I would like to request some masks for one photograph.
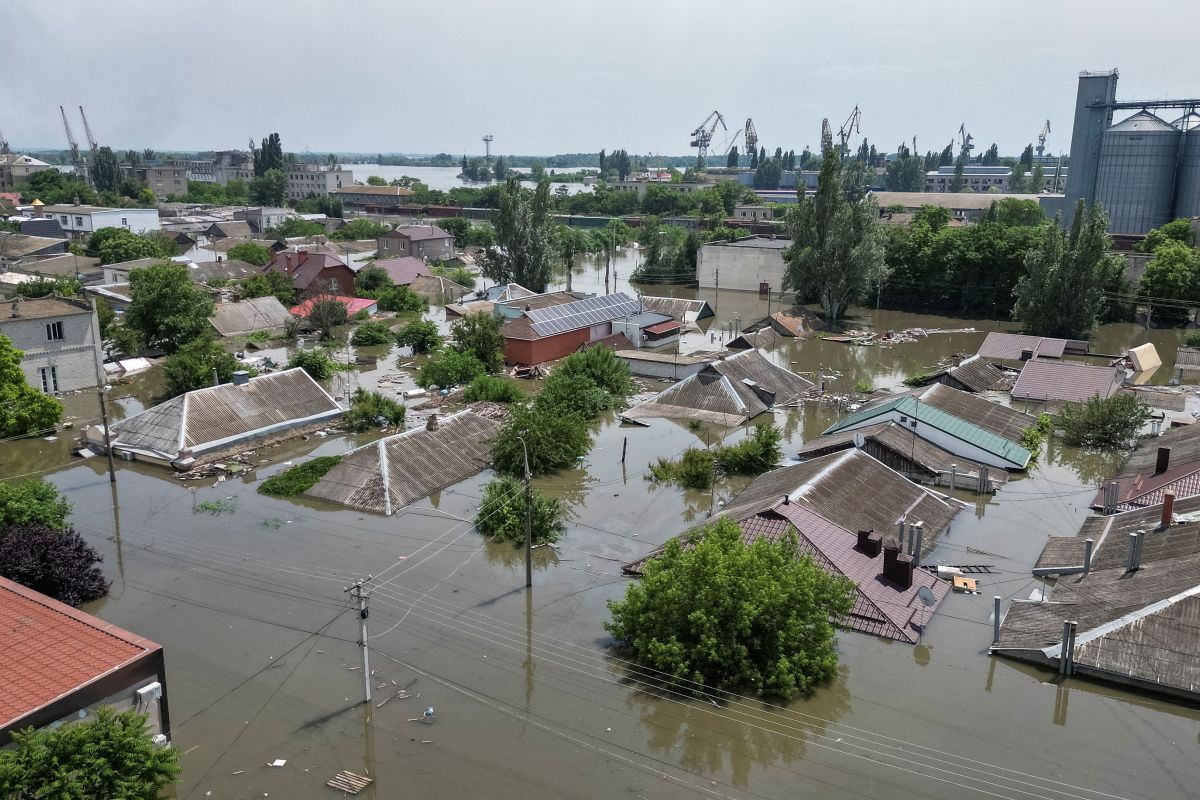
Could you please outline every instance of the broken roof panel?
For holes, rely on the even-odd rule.
[[[1012,390],[1012,398],[1041,402],[1052,402],[1056,401],[1082,403],[1094,397],[1109,398],[1119,389],[1123,381],[1123,372],[1115,368],[1070,361],[1051,361],[1035,359],[1026,362]]]
[[[1010,389],[1014,379],[1010,373],[995,366],[978,355],[974,355],[952,366],[944,367],[926,375],[921,384],[940,382],[943,377],[948,379],[952,388],[958,388],[957,384],[972,392],[999,391]]]

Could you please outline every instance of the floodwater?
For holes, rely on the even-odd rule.
[[[1084,517],[1095,482],[1115,468],[1116,458],[1053,445],[1034,470],[988,498],[959,493],[969,504],[932,556],[937,562],[991,564],[980,594],[948,596],[916,647],[849,632],[840,635],[840,675],[809,698],[779,708],[749,700],[722,707],[682,697],[630,673],[606,648],[606,602],[625,592],[620,566],[700,520],[740,485],[722,485],[712,494],[657,487],[644,479],[647,464],[713,436],[667,420],[632,428],[606,418],[596,423],[593,449],[578,467],[536,481],[536,489],[561,497],[572,517],[560,547],[535,551],[532,592],[524,589],[522,550],[483,542],[469,525],[487,472],[387,518],[308,501],[258,496],[255,485],[293,460],[343,452],[373,435],[314,437],[259,451],[260,465],[237,479],[182,484],[158,468],[118,462],[116,487],[108,483],[103,459],[71,460],[69,436],[0,444],[0,475],[40,471],[70,496],[76,528],[102,553],[112,592],[87,610],[165,645],[173,742],[185,752],[179,798],[331,797],[325,781],[342,769],[376,778],[363,797],[926,798],[1181,798],[1195,796],[1200,711],[990,657],[992,595],[1024,599],[1039,586],[1029,570],[1047,535],[1072,533]],[[974,353],[986,331],[1011,325],[857,309],[851,327],[977,329],[972,333],[935,334],[911,344],[860,348],[812,339],[784,343],[772,353],[797,370],[830,374],[833,392],[846,392],[860,379],[888,389],[955,352]],[[363,705],[357,622],[344,587],[372,574],[368,631],[373,702]],[[830,404],[775,414],[791,453],[842,413]],[[767,302],[728,292],[707,297],[719,310],[708,331],[763,316]],[[1168,361],[1181,334],[1113,325],[1095,337],[1107,349],[1153,340]],[[158,389],[153,372],[113,391],[116,415],[136,413]],[[603,287],[603,261],[589,256],[572,276],[575,288]],[[67,397],[68,413],[81,423],[96,416],[94,393]],[[387,356],[374,368],[332,388],[340,393],[396,370]],[[636,264],[632,249],[618,258],[620,276]],[[707,334],[693,334],[684,348],[713,346]],[[415,721],[432,705],[434,721]]]

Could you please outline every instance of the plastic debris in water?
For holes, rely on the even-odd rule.
[[[425,710],[422,715],[423,718],[428,719],[432,719],[435,715],[433,706],[428,706]]]

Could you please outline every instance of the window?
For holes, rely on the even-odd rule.
[[[65,226],[69,224],[69,218],[64,215],[60,215],[60,221],[61,225]]]
[[[59,391],[55,366],[48,366],[39,368],[39,372],[42,386],[42,391],[47,394],[56,393]]]
[[[128,223],[127,218],[121,218],[121,225],[124,227],[128,227]]]
[[[63,328],[63,321],[57,321],[50,323],[46,323],[47,341],[60,341],[64,339]]]
[[[81,227],[83,226],[83,217],[79,215],[75,216],[75,225]]]

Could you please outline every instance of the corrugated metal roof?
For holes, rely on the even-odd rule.
[[[995,391],[1002,390],[1010,387],[1014,378],[1008,373],[988,362],[978,355],[974,355],[962,361],[958,364],[936,372],[931,377],[938,377],[944,375],[966,387],[972,392]]]
[[[274,295],[244,300],[234,303],[220,303],[215,306],[211,323],[221,336],[233,336],[256,331],[282,327],[292,316]]]
[[[646,310],[668,315],[680,322],[685,323],[694,322],[714,315],[714,311],[706,300],[698,299],[663,297],[642,295],[641,299]]]
[[[546,308],[530,310],[524,314],[530,319],[533,330],[538,336],[549,336],[611,321],[618,318],[639,313],[642,309],[639,300],[622,291],[614,294],[597,296]]]
[[[1105,132],[1160,132],[1179,133],[1176,129],[1168,122],[1146,110],[1142,110],[1127,118],[1109,127]]]
[[[1094,397],[1109,398],[1120,388],[1123,381],[1123,373],[1115,368],[1068,361],[1045,361],[1037,359],[1026,362],[1012,390],[1012,398],[1043,401],[1085,402]]]
[[[1022,442],[1025,431],[1036,423],[1036,417],[971,393],[962,391],[942,384],[935,384],[915,395],[923,403],[930,405],[1018,445]]]

